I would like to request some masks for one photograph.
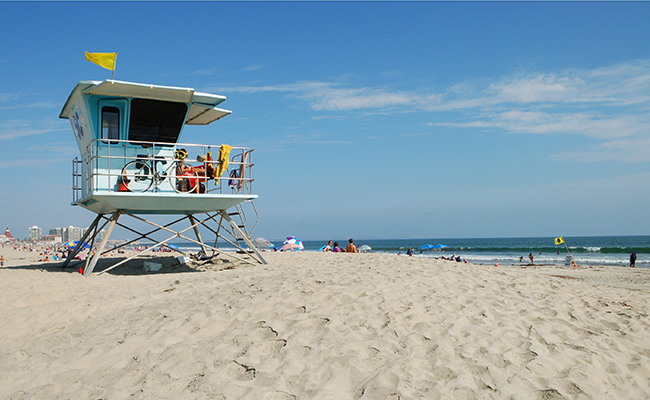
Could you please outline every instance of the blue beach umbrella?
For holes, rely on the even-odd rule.
[[[446,248],[448,248],[448,246],[443,244],[438,244],[434,245],[430,244],[426,244],[424,245],[419,247],[418,249],[421,250],[440,250]]]

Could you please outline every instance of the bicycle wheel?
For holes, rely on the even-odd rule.
[[[196,193],[197,187],[199,184],[198,175],[192,167],[181,162],[175,162],[169,170],[170,172],[168,176],[171,187],[178,193]]]
[[[150,188],[153,182],[153,178],[151,168],[146,161],[139,160],[135,160],[128,163],[123,167],[121,179],[128,190],[132,192],[145,192]]]

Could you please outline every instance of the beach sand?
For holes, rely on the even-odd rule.
[[[83,278],[74,268],[61,271],[52,263],[37,263],[6,252],[7,266],[0,270],[0,399],[547,399],[650,399],[650,270],[609,267],[494,267],[387,254],[265,253],[268,265],[245,265],[219,261],[213,264],[181,266],[172,255],[158,260],[164,267],[158,272],[143,272],[141,259],[102,275]]]

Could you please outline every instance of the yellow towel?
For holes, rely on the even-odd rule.
[[[229,161],[229,155],[232,148],[230,145],[222,144],[219,150],[218,158],[218,162],[219,162],[215,171],[215,177],[220,177],[227,169]]]

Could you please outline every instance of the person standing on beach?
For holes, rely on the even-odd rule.
[[[532,253],[533,252],[529,253],[529,258],[531,263],[534,263],[534,255],[533,257]]]
[[[632,252],[630,255],[630,267],[635,267],[635,264],[637,257],[636,253]]]
[[[0,267],[4,267],[5,260],[3,255],[0,255]]]
[[[353,238],[349,239],[349,243],[347,247],[346,248],[345,252],[357,253],[358,251],[356,247],[353,243]]]

